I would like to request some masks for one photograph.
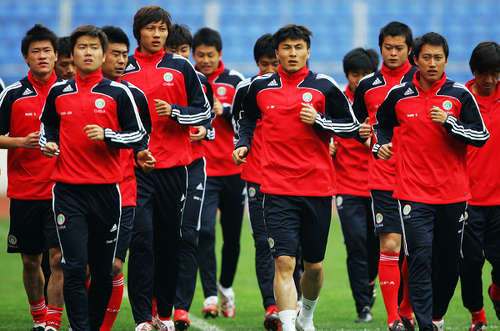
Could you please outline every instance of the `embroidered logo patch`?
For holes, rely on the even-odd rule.
[[[302,97],[303,101],[308,102],[310,102],[311,101],[313,97],[311,93],[309,92],[305,92]]]
[[[100,98],[95,100],[95,104],[96,108],[100,109],[104,108],[106,103],[105,103],[104,99],[103,99]]]
[[[60,226],[64,225],[66,220],[64,215],[62,214],[58,214],[56,220],[58,225]]]
[[[381,213],[377,213],[375,219],[377,224],[381,224],[382,223],[384,218],[382,214]]]
[[[274,248],[275,244],[274,239],[270,237],[268,239],[269,246],[272,250]]]
[[[338,208],[339,207],[342,206],[343,202],[343,198],[341,196],[337,196],[336,200],[336,204]]]
[[[408,204],[404,206],[403,209],[403,215],[408,216],[411,211],[411,206]]]
[[[222,96],[226,94],[226,88],[222,86],[221,86],[217,88],[217,94]]]
[[[17,245],[18,241],[18,239],[13,235],[11,233],[8,237],[8,243],[13,246]]]
[[[256,194],[256,189],[254,187],[250,187],[248,190],[248,194],[250,198],[254,198]]]
[[[449,100],[445,100],[442,105],[444,110],[450,110],[453,106],[452,102]]]
[[[166,82],[171,82],[173,79],[173,74],[169,72],[166,72],[163,77]]]

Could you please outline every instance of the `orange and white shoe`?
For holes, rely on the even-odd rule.
[[[204,304],[203,302],[204,307],[202,311],[202,314],[204,318],[214,318],[218,317],[219,313],[218,300],[217,296],[210,296],[205,299]]]
[[[221,299],[221,308],[223,315],[227,318],[232,318],[234,317],[236,313],[235,300],[235,296],[234,292],[232,288],[225,288],[223,287],[219,284],[217,284],[218,292]]]
[[[182,309],[175,309],[174,314],[174,319],[175,329],[178,330],[185,330],[189,328],[190,324],[189,316],[187,311]]]

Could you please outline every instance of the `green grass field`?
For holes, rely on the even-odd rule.
[[[374,319],[373,323],[357,324],[353,322],[356,317],[354,305],[348,281],[345,260],[345,249],[338,221],[335,219],[332,224],[325,263],[325,282],[315,314],[315,323],[318,330],[382,330],[387,329],[385,321],[386,315],[380,291],[377,292],[377,298],[373,311]],[[241,240],[241,253],[234,288],[236,295],[237,314],[234,319],[219,318],[214,320],[201,320],[201,312],[203,299],[201,290],[199,286],[191,309],[194,320],[191,330],[264,330],[263,325],[264,312],[255,274],[253,241],[248,221],[246,218]],[[28,305],[21,278],[21,261],[19,255],[6,253],[6,239],[8,231],[8,221],[2,220],[0,224],[0,242],[2,246],[0,250],[0,330],[30,330],[31,322]],[[449,311],[445,317],[445,325],[447,330],[464,330],[468,329],[470,321],[469,313],[462,307],[459,288],[450,305]],[[122,308],[115,324],[114,330],[134,330],[134,324],[128,300],[126,296],[123,301]],[[488,298],[485,297],[485,306],[489,329],[498,329],[500,324],[496,317]],[[485,296],[487,287],[491,280],[489,264],[485,269],[484,275]],[[64,315],[61,330],[67,330],[67,320]],[[220,231],[218,227],[217,246],[220,251]]]

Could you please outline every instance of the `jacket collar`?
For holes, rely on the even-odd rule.
[[[97,84],[104,78],[102,73],[102,69],[99,68],[99,69],[94,72],[90,74],[89,74],[84,78],[80,75],[78,71],[77,72],[75,79],[76,83],[80,86],[93,86]]]
[[[412,66],[408,60],[406,60],[406,62],[401,66],[395,69],[391,69],[386,66],[385,63],[382,64],[381,71],[384,76],[387,77],[387,76],[396,79],[400,78],[403,76],[410,70]]]
[[[139,47],[137,47],[134,53],[134,57],[142,62],[149,62],[156,63],[160,61],[164,56],[165,54],[165,50],[162,50],[152,54],[143,53],[139,51]]]
[[[56,82],[57,78],[56,74],[54,70],[53,71],[50,77],[44,82],[41,81],[33,77],[33,74],[31,70],[29,70],[28,75],[28,81],[38,90],[43,90],[45,87],[49,86],[49,87],[53,85]]]
[[[444,71],[441,78],[435,82],[433,84],[430,89],[431,90],[425,91],[424,91],[420,83],[420,71],[417,71],[414,76],[413,79],[413,84],[421,91],[425,93],[431,92],[435,93],[444,85],[447,80],[446,74]]]
[[[306,64],[303,68],[296,72],[291,74],[288,73],[283,70],[281,64],[278,69],[278,73],[282,80],[284,80],[290,82],[296,82],[298,83],[304,80],[305,78],[309,73],[310,72]]]

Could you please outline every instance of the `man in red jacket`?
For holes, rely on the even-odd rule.
[[[358,317],[357,322],[371,322],[372,318],[371,309],[375,299],[375,281],[378,269],[378,240],[374,232],[373,216],[371,206],[370,192],[368,188],[368,164],[371,157],[370,149],[354,139],[347,139],[335,137],[336,152],[333,158],[336,175],[336,206],[342,228],[344,241],[347,252],[347,266],[350,284]],[[355,48],[344,56],[343,63],[344,71],[348,80],[348,84],[344,92],[351,102],[354,100],[354,94],[360,80],[365,76],[377,70],[379,61],[376,51],[372,49]]]
[[[152,123],[152,132],[150,136],[149,149],[156,159],[155,169],[148,174],[136,169],[137,188],[137,206],[129,258],[129,296],[135,321],[138,325],[137,330],[151,330],[153,291],[157,301],[158,317],[155,322],[165,328],[174,328],[171,316],[176,291],[178,262],[172,260],[177,258],[184,234],[181,227],[186,198],[188,177],[187,166],[194,161],[189,127],[206,124],[211,119],[211,108],[202,88],[199,78],[191,63],[181,56],[165,52],[164,48],[171,26],[170,14],[158,6],[149,6],[139,9],[134,18],[133,32],[139,46],[129,60],[123,78],[139,88],[145,93],[149,104]]]
[[[461,237],[463,229],[463,215],[467,201],[470,197],[466,164],[467,144],[480,147],[490,138],[474,97],[464,86],[447,79],[444,71],[449,53],[447,41],[440,35],[431,31],[416,40],[414,47],[414,60],[419,69],[412,81],[396,86],[391,90],[378,110],[376,115],[377,123],[374,127],[377,142],[373,147],[374,156],[388,161],[393,155],[391,142],[394,130],[398,125],[398,157],[396,165],[396,181],[394,195],[398,200],[409,270],[408,283],[410,298],[420,330],[443,330],[443,318],[457,283]]]
[[[121,218],[120,192],[118,186],[123,177],[120,165],[120,148],[146,149],[144,142],[145,131],[140,120],[132,94],[125,85],[103,78],[101,69],[107,45],[106,35],[99,29],[93,26],[81,26],[74,31],[70,37],[77,74],[75,79],[54,84],[50,91],[41,116],[40,143],[43,153],[50,158],[57,156],[51,178],[56,182],[53,188],[53,203],[57,232],[61,247],[64,278],[64,296],[70,323],[73,330],[98,330],[101,326],[112,289],[112,268]],[[85,288],[87,264],[90,268],[91,284],[88,293]]]
[[[500,235],[500,176],[498,176],[498,157],[500,153],[500,120],[500,46],[495,42],[482,42],[476,46],[472,53],[469,64],[471,71],[475,77],[466,84],[478,103],[481,114],[486,126],[490,132],[490,138],[481,149],[470,146],[467,153],[467,172],[469,176],[471,193],[466,212],[464,234],[462,248],[463,256],[460,267],[460,272],[463,304],[470,311],[472,318],[471,330],[483,330],[486,326],[486,318],[483,306],[482,268],[486,258],[492,265],[492,281],[488,293],[493,303],[498,318],[500,318],[500,243],[498,239]]]
[[[197,69],[206,76],[211,85],[214,92],[214,112],[216,116],[212,124],[216,133],[215,140],[204,142],[206,157],[207,178],[201,218],[201,225],[199,237],[198,260],[201,281],[205,297],[203,315],[214,317],[218,315],[218,305],[217,292],[221,297],[221,304],[222,312],[225,317],[234,317],[236,312],[235,303],[235,297],[232,286],[236,271],[240,248],[240,238],[244,207],[244,183],[240,177],[241,169],[234,164],[230,156],[234,146],[233,140],[234,134],[231,112],[231,106],[237,84],[244,79],[239,72],[225,68],[222,58],[222,39],[218,32],[209,28],[202,28],[193,35],[192,50]],[[218,208],[220,211],[220,221],[222,230],[223,240],[220,277],[217,283],[217,275],[215,249],[215,226]]]
[[[59,330],[64,303],[62,291],[63,278],[60,260],[61,253],[55,227],[51,199],[53,182],[50,178],[55,162],[44,157],[39,150],[38,140],[40,125],[40,114],[50,89],[57,79],[54,69],[54,64],[57,59],[57,36],[43,25],[35,25],[23,38],[21,48],[25,61],[30,68],[27,77],[7,87],[0,96],[0,148],[8,149],[7,173],[8,177],[7,195],[10,199],[10,225],[7,252],[12,253],[21,253],[23,265],[23,280],[34,324],[33,331],[44,330],[45,326],[51,330]],[[51,274],[49,279],[45,280],[41,270],[42,252],[49,250]],[[44,297],[44,282],[48,280],[47,301]]]
[[[276,53],[280,66],[276,73],[257,77],[250,86],[244,101],[243,111],[239,124],[239,140],[233,153],[233,158],[237,164],[246,162],[246,158],[257,122],[261,117],[262,157],[262,182],[261,189],[264,194],[264,215],[270,249],[275,261],[274,291],[282,325],[284,331],[295,331],[295,319],[299,330],[314,330],[313,314],[323,282],[323,263],[331,217],[331,197],[334,193],[334,170],[328,147],[331,134],[354,137],[360,127],[354,117],[349,101],[332,78],[326,75],[310,72],[306,64],[310,54],[310,32],[305,26],[289,25],[280,28],[273,36]],[[301,281],[303,297],[303,306],[298,317],[296,313],[297,297],[293,277],[295,258],[299,244],[302,249],[305,269]]]
[[[393,198],[393,194],[395,179],[395,157],[388,162],[370,157],[368,164],[368,185],[372,201],[375,231],[379,238],[380,246],[380,257],[378,274],[380,286],[387,314],[387,323],[390,330],[395,331],[413,328],[414,323],[411,306],[408,299],[406,283],[407,267],[404,261],[401,270],[403,275],[404,285],[403,300],[398,308],[398,295],[400,287],[400,268],[399,263],[400,257],[402,230],[398,210],[397,200]],[[360,129],[361,138],[370,138],[372,134],[371,128],[376,122],[376,114],[378,108],[391,88],[403,82],[411,80],[416,69],[412,67],[408,59],[413,41],[411,29],[405,24],[398,22],[391,22],[382,28],[379,34],[379,46],[383,61],[382,68],[375,73],[364,77],[359,83],[355,93],[353,106],[354,112],[359,122],[365,122]],[[364,127],[369,128],[363,134]]]

